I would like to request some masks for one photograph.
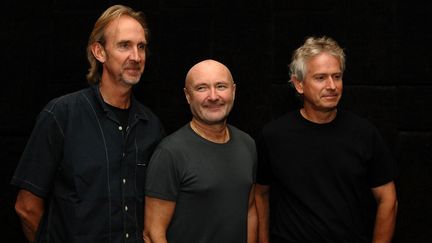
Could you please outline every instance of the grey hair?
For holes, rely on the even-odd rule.
[[[306,64],[308,60],[322,53],[328,53],[333,56],[339,59],[340,63],[340,67],[343,74],[345,67],[345,55],[344,50],[340,47],[336,41],[329,37],[324,36],[319,38],[315,37],[311,37],[307,38],[304,44],[300,47],[294,51],[291,64],[289,65],[290,75],[290,81],[292,85],[292,78],[294,77],[298,80],[303,81],[305,77],[307,70]]]

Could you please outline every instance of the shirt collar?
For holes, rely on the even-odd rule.
[[[139,102],[134,96],[132,92],[131,99],[131,107],[130,111],[129,116],[134,118],[135,119],[149,120],[148,117],[147,113],[143,107],[143,105],[139,103]],[[100,92],[99,88],[99,84],[96,84],[91,86],[92,89],[95,94],[97,100],[100,105],[105,113],[109,113],[110,111],[109,107],[106,105]]]

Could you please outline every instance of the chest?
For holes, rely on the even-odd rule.
[[[278,135],[272,138],[268,146],[269,155],[271,163],[272,172],[278,180],[283,181],[288,185],[292,182],[300,182],[309,183],[316,178],[332,181],[350,181],[363,178],[367,175],[368,163],[371,158],[372,154],[370,143],[368,140],[356,133],[345,132],[339,133],[329,133],[325,131],[318,133],[314,131],[298,131]]]
[[[232,148],[212,150],[210,149],[200,150],[200,152],[190,153],[185,157],[186,161],[186,165],[181,173],[182,179],[181,189],[184,195],[234,195],[237,193],[248,193],[253,182],[254,172],[254,156],[246,147],[238,146],[234,149]]]

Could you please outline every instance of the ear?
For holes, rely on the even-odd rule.
[[[91,45],[91,50],[94,56],[99,62],[104,63],[106,60],[106,55],[104,47],[98,42],[96,42]]]
[[[188,103],[189,105],[190,103],[190,94],[187,92],[189,92],[187,88],[185,87],[183,90],[185,94],[186,99]]]
[[[233,82],[233,100],[235,100],[236,86],[235,82],[234,84]]]
[[[296,77],[297,76],[291,76],[291,81],[293,84],[296,90],[299,94],[303,94],[304,90],[303,92],[303,81],[298,80]]]

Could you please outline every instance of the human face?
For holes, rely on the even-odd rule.
[[[298,93],[302,94],[304,99],[304,109],[308,112],[312,113],[321,112],[336,112],[336,109],[342,94],[343,87],[342,80],[342,73],[339,60],[336,57],[324,52],[310,59],[306,64],[306,69],[307,71],[304,80],[293,80]]]
[[[224,124],[233,106],[235,95],[235,85],[233,82],[232,77],[228,69],[221,64],[213,61],[210,61],[198,64],[192,68],[188,75],[184,91],[192,113],[195,119],[204,124],[209,125]]]
[[[131,17],[124,15],[119,18],[111,22],[107,27],[105,31],[105,38],[106,42],[104,48],[104,55],[102,81],[108,80],[129,86],[133,85],[139,82],[141,76],[144,70],[145,60],[146,56],[145,49],[147,43],[144,30],[140,23]]]

